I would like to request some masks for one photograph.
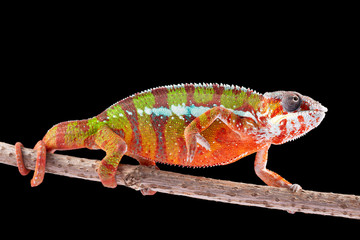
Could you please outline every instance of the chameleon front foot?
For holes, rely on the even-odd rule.
[[[292,184],[289,188],[289,190],[293,192],[294,193],[298,192],[303,189],[302,188],[299,184]],[[288,210],[286,211],[290,214],[294,214],[297,212],[294,210]]]
[[[300,185],[296,184],[292,184],[289,188],[293,193],[294,191],[294,193],[299,191],[303,189],[302,188]]]

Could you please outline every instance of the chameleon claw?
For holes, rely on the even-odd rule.
[[[151,196],[157,193],[155,192],[157,191],[154,191],[148,188],[145,188],[140,190],[143,196]]]
[[[295,193],[300,191],[302,188],[299,184],[292,184],[289,188],[291,191]],[[288,210],[286,211],[290,214],[294,214],[297,212],[294,210]]]
[[[293,210],[288,210],[286,211],[290,214],[295,214],[297,212]]]
[[[303,189],[302,188],[300,185],[296,184],[292,184],[289,189],[293,192],[295,193]]]

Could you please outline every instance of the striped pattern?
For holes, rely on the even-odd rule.
[[[212,166],[228,164],[257,151],[255,163],[255,170],[258,176],[266,183],[271,186],[286,187],[296,191],[300,189],[300,185],[290,183],[275,173],[266,169],[268,147],[272,144],[281,144],[302,136],[319,125],[324,118],[327,109],[319,103],[308,97],[295,92],[289,92],[281,91],[266,93],[262,95],[251,90],[239,87],[219,84],[182,84],[151,89],[131,96],[113,105],[98,116],[85,120],[63,122],[54,126],[35,147],[38,152],[34,177],[31,182],[31,186],[37,186],[43,181],[45,170],[46,152],[50,152],[80,148],[101,149],[106,152],[106,156],[101,162],[97,170],[100,178],[104,186],[113,188],[117,186],[115,177],[118,164],[124,154],[128,155],[138,160],[141,165],[153,166],[158,162],[175,165],[198,167]],[[29,173],[24,164],[21,152],[22,143],[17,143],[15,147],[18,166],[21,174],[25,175]],[[155,194],[153,190],[142,190],[142,194]]]

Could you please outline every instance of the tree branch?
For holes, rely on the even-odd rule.
[[[196,198],[235,204],[260,207],[283,210],[291,212],[298,212],[343,217],[347,218],[360,219],[360,196],[318,192],[303,190],[297,193],[293,193],[287,189],[232,182],[201,177],[196,177],[172,172],[168,172],[137,165],[138,166],[120,164],[117,176],[117,183],[137,190],[145,189],[147,188],[159,192]],[[48,154],[47,159],[46,172],[54,174],[94,181],[100,181],[96,172],[98,161],[56,154]],[[0,142],[0,162],[6,164],[16,166],[15,149],[13,145]],[[35,166],[36,153],[34,150],[23,148],[23,155],[25,164],[27,168],[33,170]]]

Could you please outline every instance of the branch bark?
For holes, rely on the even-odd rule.
[[[298,212],[343,217],[347,218],[360,219],[360,196],[318,192],[303,190],[297,193],[293,193],[286,189],[233,182],[200,177],[191,176],[177,173],[158,170],[138,165],[137,166],[120,164],[117,176],[117,181],[118,185],[126,186],[136,190],[149,189],[159,192],[221,202],[283,210],[291,212]],[[56,154],[48,154],[47,159],[46,172],[54,174],[100,182],[96,170],[99,161]],[[13,145],[0,142],[0,162],[6,164],[16,166],[15,149]],[[28,169],[34,170],[35,166],[36,153],[33,149],[23,148],[23,155],[25,164]]]

